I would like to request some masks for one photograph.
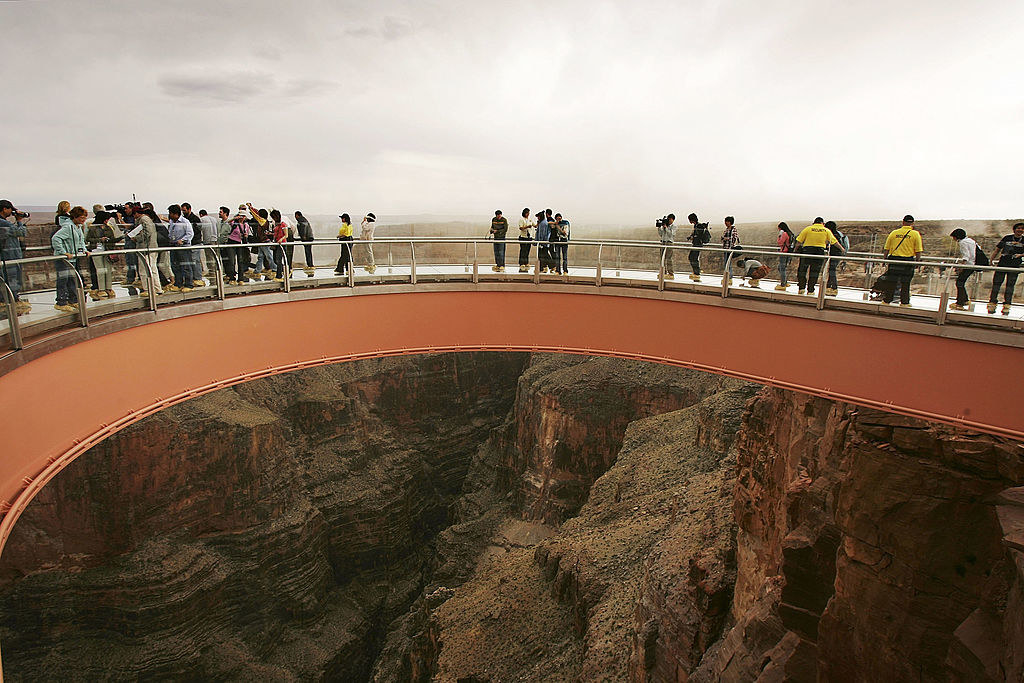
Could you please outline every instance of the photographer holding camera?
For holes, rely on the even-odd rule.
[[[1005,236],[1000,240],[991,256],[990,261],[999,267],[1020,269],[1022,265],[1022,256],[1024,256],[1024,221],[1013,224],[1013,233]],[[989,314],[995,314],[997,306],[999,291],[1005,278],[1006,283],[1001,314],[1006,316],[1010,313],[1014,290],[1019,272],[993,271],[993,282],[987,310]]]
[[[18,211],[9,200],[4,199],[0,201],[0,257],[3,261],[3,277],[14,296],[15,313],[20,316],[28,313],[31,309],[29,302],[20,300],[20,294],[22,286],[22,272],[20,264],[9,264],[8,261],[21,259],[23,255],[21,242],[26,234],[26,224],[29,214],[25,212]]]
[[[661,219],[656,220],[655,224],[657,228],[660,242],[664,245],[670,245],[674,243],[675,231],[674,220],[675,222],[675,215],[671,213]],[[669,248],[663,249],[664,257],[665,279],[674,279],[673,249]]]

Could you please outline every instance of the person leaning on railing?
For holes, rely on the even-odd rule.
[[[711,240],[711,234],[708,223],[700,223],[696,213],[689,213],[688,220],[692,227],[692,231],[688,238],[693,247],[701,247],[707,245]],[[691,266],[692,271],[690,277],[693,282],[701,282],[700,253],[700,249],[693,249],[688,252],[688,260]]]
[[[81,226],[85,223],[88,213],[84,207],[74,206],[67,215],[58,216],[60,226],[50,239],[54,254],[62,258],[56,262],[57,276],[56,300],[55,309],[64,312],[77,312],[77,298],[72,304],[75,288],[73,277],[75,259],[86,254],[84,235]]]
[[[28,214],[19,214],[11,202],[6,199],[0,199],[0,256],[3,260],[3,277],[13,295],[16,315],[20,316],[28,313],[32,310],[29,302],[21,300],[20,295],[22,287],[22,269],[20,264],[8,262],[23,258],[21,240],[26,234],[26,222],[22,219],[27,219]]]
[[[849,250],[849,241],[846,235],[839,230],[836,222],[830,220],[825,223],[825,227],[829,230],[839,243],[829,246],[829,254],[834,257],[840,256]],[[837,273],[840,263],[839,258],[832,258],[829,263],[827,275],[826,289],[825,293],[830,296],[834,296],[838,295],[838,286]]]
[[[908,214],[903,219],[902,226],[892,231],[887,238],[883,251],[883,257],[889,260],[904,263],[891,263],[888,268],[888,273],[893,282],[893,287],[884,291],[882,299],[884,303],[892,303],[895,296],[896,287],[900,288],[900,306],[910,307],[910,288],[915,269],[913,262],[920,260],[923,252],[923,244],[921,235],[914,227],[914,217]]]
[[[1020,269],[1022,265],[1022,255],[1024,255],[1024,221],[1014,224],[1012,233],[1004,236],[997,245],[991,257],[991,262],[996,263],[998,267]],[[1006,284],[1001,315],[1009,315],[1014,291],[1019,272],[994,271],[993,276],[993,282],[988,305],[988,314],[995,314],[997,305],[999,292],[1005,278]],[[995,259],[999,256],[998,263]]]
[[[288,225],[284,222],[281,214],[276,208],[269,212],[273,228],[272,238],[275,243],[274,251],[274,255],[276,262],[276,267],[274,279],[278,282],[284,282],[284,271],[285,261],[287,256],[285,246],[287,241]]]

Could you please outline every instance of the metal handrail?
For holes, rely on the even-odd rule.
[[[671,249],[675,251],[695,251],[726,254],[737,250],[706,246],[694,246],[683,243],[664,244],[659,242],[612,240],[572,240],[566,244],[570,246],[599,246],[609,244],[616,246],[655,249]],[[456,237],[421,238],[417,237],[393,238],[387,237],[370,240],[354,240],[344,242],[350,246],[360,244],[420,244],[462,244],[487,242],[493,244],[495,240],[486,238]],[[282,246],[277,242],[262,242],[260,243],[192,245],[148,249],[142,248],[102,251],[107,255],[156,253],[178,251],[192,251],[202,248],[215,250]],[[918,267],[967,267],[977,271],[1024,272],[1024,268],[989,266],[962,263],[958,258],[942,257],[927,257],[909,264]],[[880,254],[866,257],[844,255],[832,256],[845,262],[872,264],[890,261]],[[780,256],[780,252],[774,247],[744,247],[738,251],[744,255]],[[58,260],[63,257],[52,256],[11,259],[7,263],[26,264],[48,262]],[[788,252],[789,257],[823,260],[830,258],[829,254],[812,254],[804,252]],[[326,246],[339,244],[336,240],[314,240],[303,244]],[[534,246],[545,245],[550,243],[534,240],[529,243]],[[508,244],[523,244],[518,240],[499,240]],[[77,256],[91,256],[93,252],[83,252]]]
[[[155,282],[159,276],[150,259],[164,252],[206,250],[213,254],[215,295],[218,300],[225,300],[223,251],[244,248],[272,247],[282,251],[281,257],[287,259],[287,253],[282,244],[275,242],[193,245],[113,250],[80,254],[70,259],[55,255],[9,260],[9,266],[64,261],[75,274],[80,325],[88,328],[91,316],[87,309],[85,283],[76,263],[78,259],[101,253],[105,255],[140,254],[139,273],[145,272],[149,299],[148,306],[151,311],[158,311]],[[596,262],[593,275],[588,273],[585,277],[599,287],[604,284],[604,250],[607,245],[616,247],[617,271],[621,275],[621,248],[658,249],[657,289],[663,292],[666,287],[665,264],[669,251],[693,251],[723,254],[721,298],[729,298],[733,289],[730,285],[731,267],[739,256],[777,258],[781,253],[775,248],[745,247],[739,250],[711,246],[623,240],[584,240],[572,240],[565,245],[575,248],[596,247]],[[354,246],[358,244],[388,244],[389,271],[393,265],[392,245],[399,244],[410,247],[408,283],[415,285],[419,279],[420,261],[415,247],[426,244],[464,244],[473,246],[472,282],[479,283],[479,245],[484,242],[494,244],[494,239],[477,237],[389,238],[370,240],[346,240],[339,246],[350,251],[350,264],[345,284],[349,287],[357,286],[354,271]],[[940,311],[932,317],[935,324],[942,325],[947,322],[946,305],[949,299],[949,283],[954,269],[967,268],[979,272],[996,271],[1021,273],[1024,269],[966,264],[952,258],[929,258],[916,261],[898,263],[918,267],[933,267],[946,269],[940,294]],[[825,294],[825,278],[831,264],[836,261],[865,264],[865,271],[869,273],[874,265],[892,262],[882,257],[822,254],[791,252],[787,256],[822,261],[822,282],[814,302],[817,309],[822,310],[829,304]],[[22,324],[15,318],[12,322],[8,313],[11,345],[15,350],[22,348]],[[532,281],[541,284],[541,246],[549,246],[548,242],[530,240],[529,245],[538,247]],[[284,283],[281,288],[287,293],[291,291],[291,264],[283,263]],[[303,244],[315,246],[333,246],[339,243],[335,240],[314,240]],[[504,239],[503,243],[523,245],[524,241]],[[325,284],[336,284],[338,279],[329,279]],[[1014,324],[1013,329],[1024,330],[1024,326]],[[6,298],[14,295],[0,292]],[[580,281],[578,273],[572,281]],[[640,269],[650,273],[645,267],[641,264]],[[527,278],[514,278],[521,282]],[[239,293],[252,291],[243,289]]]

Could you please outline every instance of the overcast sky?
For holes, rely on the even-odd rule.
[[[897,218],[908,211],[925,218],[1016,217],[1024,213],[1024,2],[934,0],[542,1],[174,1],[0,0],[0,26],[4,27],[0,80],[5,90],[0,125],[0,194],[24,205],[111,202],[137,195],[161,205],[186,199],[206,207],[245,201],[314,213],[469,214],[547,206],[590,222],[638,221],[668,212],[698,211],[714,221],[731,212],[742,222],[819,214],[840,218]]]

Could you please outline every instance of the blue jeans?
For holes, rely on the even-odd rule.
[[[567,273],[567,263],[568,243],[564,241],[560,241],[552,246],[552,254],[555,264],[556,272],[563,273]]]
[[[171,254],[171,265],[174,278],[174,284],[178,287],[191,287],[193,279],[191,256],[191,251],[174,251],[169,253]]]
[[[260,246],[257,263],[257,272],[264,270],[275,270],[276,267],[274,255],[274,247],[270,246]]]
[[[497,239],[494,241],[493,248],[495,261],[495,265],[499,267],[505,267],[505,259],[506,245],[503,239]]]
[[[780,284],[784,286],[788,284],[787,271],[790,260],[788,253],[780,254],[779,261]]]
[[[77,300],[75,289],[73,267],[65,260],[55,261],[57,274],[56,305],[63,305],[69,304],[73,300]]]

